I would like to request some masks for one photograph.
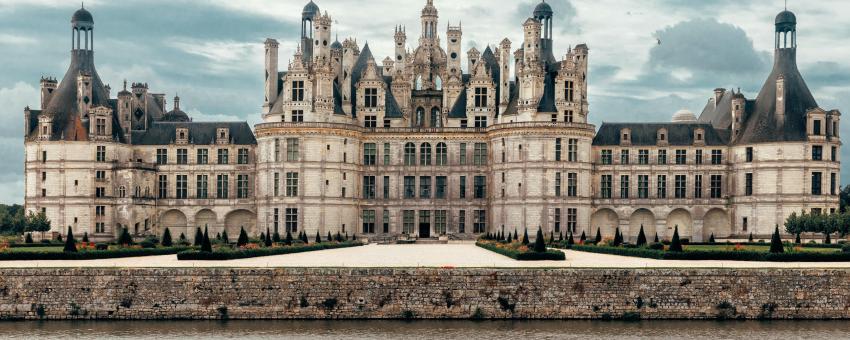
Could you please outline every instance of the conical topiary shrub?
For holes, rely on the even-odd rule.
[[[326,241],[328,242],[332,242],[333,240],[333,238],[330,231],[328,231],[327,237]]]
[[[321,239],[319,232],[318,231],[316,232],[315,243],[317,243],[317,244],[322,242]]]
[[[615,246],[620,246],[622,243],[622,236],[618,227],[615,231],[615,236],[612,245]]]
[[[199,247],[202,245],[203,241],[203,232],[200,227],[197,227],[196,230],[193,246],[198,247]]]
[[[165,228],[164,232],[162,237],[161,244],[164,247],[170,247],[173,245],[172,238],[169,228]]]
[[[782,243],[781,237],[780,237],[778,225],[776,225],[775,230],[771,239],[770,248],[770,253],[783,253],[784,251],[784,247]]]
[[[585,231],[582,231],[582,233],[580,237],[580,242],[582,243],[586,243],[587,239],[587,237]]]
[[[126,246],[133,245],[133,241],[132,237],[129,233],[128,229],[127,228],[123,228],[121,233],[119,236],[118,240],[118,244],[121,245]]]
[[[799,233],[797,233],[795,239],[794,243],[799,245],[800,243],[801,245],[801,234]]]
[[[242,247],[246,246],[249,242],[249,239],[247,233],[244,228],[245,227],[241,227],[239,236],[237,240],[237,247]]]
[[[554,232],[555,231],[550,231],[549,243],[553,243],[555,241]]]
[[[656,232],[654,237],[654,241],[652,242],[656,243],[660,243],[660,240],[657,232]]]
[[[559,232],[559,235],[558,242],[560,242],[564,241],[564,236],[563,232]]]
[[[63,252],[70,252],[74,253],[77,252],[76,243],[73,233],[72,229],[69,225],[64,247]]]
[[[748,240],[749,243],[753,243],[754,241],[754,237],[752,231],[749,235]]]
[[[229,244],[230,240],[226,230],[225,230],[223,231],[222,232],[222,240],[225,244]]]
[[[538,253],[545,253],[547,250],[543,232],[539,227],[537,233],[534,245],[533,250]]]
[[[683,249],[678,231],[678,225],[676,225],[674,231],[673,238],[672,238],[669,250],[673,252],[681,252],[684,250]]]
[[[25,236],[25,243],[30,244],[34,243],[31,233],[27,233]]]
[[[594,240],[597,245],[602,242],[601,228],[597,228],[597,232],[596,235],[595,240]]]
[[[207,227],[205,227],[204,230],[202,238],[201,249],[202,252],[212,252],[211,240],[210,240]]]
[[[527,227],[524,232],[524,234],[522,240],[522,244],[524,245],[528,245],[530,243],[527,231]]]
[[[644,227],[642,224],[637,238],[637,240],[636,245],[639,247],[645,246],[647,243],[647,239],[644,231]]]
[[[89,240],[87,232],[84,232],[84,233],[83,237],[81,241],[85,243],[89,243]]]
[[[518,232],[515,228],[515,231],[513,235],[513,241],[519,241]]]
[[[272,241],[276,243],[280,243],[281,241],[281,237],[277,229],[273,232],[272,239]]]
[[[284,240],[284,244],[288,246],[291,246],[294,240],[292,235],[290,231],[288,229]]]
[[[570,246],[574,245],[574,238],[572,232],[568,232],[567,241],[567,245]]]
[[[712,244],[716,243],[715,237],[713,233],[710,235],[709,242],[709,243],[713,243]]]

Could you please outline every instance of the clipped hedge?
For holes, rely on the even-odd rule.
[[[615,255],[645,258],[664,260],[718,260],[741,261],[786,262],[843,262],[850,261],[850,253],[839,252],[831,253],[805,252],[793,252],[777,253],[746,251],[695,251],[673,252],[643,248],[629,248],[602,246],[574,245],[568,249],[579,251]]]
[[[314,251],[362,246],[365,245],[359,241],[347,241],[338,243],[324,243],[296,246],[289,246],[270,248],[223,250],[219,249],[212,252],[204,252],[196,250],[189,250],[181,252],[177,254],[178,260],[191,260],[214,261],[228,260],[268,256],[289,254]]]
[[[0,261],[27,260],[84,260],[105,259],[135,257],[165,255],[175,254],[188,249],[184,247],[173,247],[169,248],[156,248],[142,249],[128,248],[109,250],[83,250],[76,252],[47,252],[41,251],[35,252],[16,252],[14,251],[0,252]]]
[[[9,248],[41,248],[60,247],[64,246],[64,243],[42,243],[38,242],[40,243],[29,243],[31,244],[23,243],[13,243],[8,245]]]
[[[553,261],[565,260],[565,255],[562,251],[548,249],[546,252],[538,252],[530,251],[524,252],[508,249],[500,248],[488,243],[482,242],[476,242],[477,246],[520,261],[536,261],[555,260]]]

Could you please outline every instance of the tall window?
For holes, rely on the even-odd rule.
[[[447,231],[447,210],[437,210],[433,213],[435,213],[435,233],[439,235],[445,235]]]
[[[486,177],[484,176],[475,176],[474,179],[474,198],[477,199],[482,199],[486,198]]]
[[[387,201],[390,197],[390,177],[388,176],[384,176],[383,179],[383,198]]]
[[[818,195],[816,196],[822,195],[822,173],[820,172],[813,172],[811,178],[812,181],[811,184],[812,189],[811,190],[812,195]]]
[[[660,165],[666,165],[667,163],[667,150],[658,150],[657,159],[657,163]]]
[[[99,135],[106,135],[106,119],[102,118],[97,118],[96,121],[96,134]]]
[[[446,197],[447,177],[445,176],[437,176],[436,179],[435,194],[435,198],[438,199],[445,199]]]
[[[487,101],[488,89],[483,87],[476,87],[474,90],[475,94],[474,95],[474,107],[477,108],[486,108],[487,106]]]
[[[711,164],[715,165],[719,165],[722,164],[722,150],[712,150],[711,160]]]
[[[821,121],[819,120],[813,120],[813,134],[816,135],[821,135],[822,133]]]
[[[167,149],[157,149],[156,158],[156,160],[157,164],[162,165],[167,164]]]
[[[458,232],[461,233],[465,233],[466,219],[466,211],[464,210],[460,210],[458,216]]]
[[[198,149],[197,152],[197,164],[199,164],[203,165],[208,164],[209,160],[209,158],[208,149]]]
[[[229,150],[227,149],[219,149],[217,150],[218,156],[218,164],[228,164],[229,162]]]
[[[658,175],[657,180],[657,196],[655,197],[662,199],[667,198],[667,179],[666,175]]]
[[[229,196],[229,176],[225,174],[218,174],[217,177],[217,199],[227,199]]]
[[[561,161],[562,145],[562,139],[560,138],[556,138],[555,143],[555,161]]]
[[[389,210],[383,210],[382,223],[383,221],[383,233],[385,233],[385,234],[390,232],[390,221]]]
[[[375,233],[375,220],[376,214],[375,210],[362,210],[362,232],[365,234],[371,234]]]
[[[286,172],[286,197],[294,197],[298,196],[299,176],[298,172]]]
[[[415,227],[415,210],[403,210],[403,228],[402,230],[403,234],[413,234]]]
[[[568,230],[574,233],[576,232],[577,226],[577,209],[575,208],[568,208],[567,211],[567,226]]]
[[[304,81],[293,81],[291,85],[292,99],[292,101],[304,101],[305,93],[304,85]]]
[[[248,198],[250,194],[249,191],[249,175],[245,174],[238,174],[237,177],[237,198],[241,199]]]
[[[414,143],[406,143],[404,149],[404,159],[405,165],[416,165],[416,148]]]
[[[816,146],[812,146],[812,160],[816,161],[820,161],[823,160],[823,147],[819,145],[814,145]]]
[[[561,209],[559,208],[555,208],[554,211],[554,219],[553,217],[554,223],[554,232],[556,233],[560,233],[561,231]]]
[[[474,127],[477,128],[486,128],[487,126],[487,117],[485,116],[476,116],[474,120]]]
[[[601,178],[600,182],[601,194],[601,198],[605,199],[609,199],[612,198],[612,175],[602,175]]]
[[[168,184],[167,175],[159,175],[158,182],[158,197],[159,199],[163,199],[167,198],[167,192]]]
[[[699,164],[697,165],[703,164],[703,150],[699,149],[695,151],[695,164]]]
[[[630,153],[628,149],[622,149],[621,152],[620,163],[624,165],[628,165],[630,161]]]
[[[601,163],[604,165],[611,165],[612,163],[612,150],[601,150]]]
[[[683,165],[687,163],[687,151],[685,150],[681,150],[681,149],[675,151],[676,155],[675,156],[675,161],[677,165]]]
[[[562,173],[558,172],[555,175],[555,194],[556,198],[561,196],[562,178],[561,174]]]
[[[416,187],[415,182],[415,177],[413,176],[405,176],[404,179],[404,198],[407,199],[411,199],[415,198]]]
[[[376,165],[377,159],[377,151],[375,143],[364,143],[363,146],[364,150],[363,155],[363,165],[369,166]]]
[[[753,174],[751,173],[746,173],[745,176],[745,196],[752,196],[753,194]]]
[[[573,102],[574,100],[574,85],[575,85],[573,81],[566,81],[565,84],[565,100],[568,102]]]
[[[831,173],[830,176],[830,195],[835,195],[838,193],[836,192],[837,186],[837,174],[835,173]]]
[[[467,143],[460,143],[459,146],[459,164],[462,165],[466,165],[467,163]]]
[[[280,194],[280,173],[276,171],[273,175],[273,196],[277,198]]]
[[[576,162],[578,161],[577,157],[578,147],[578,139],[569,139],[568,142],[568,161],[571,162]]]
[[[720,175],[711,175],[710,178],[710,197],[714,199],[723,197],[722,196],[721,186],[722,184],[722,176]]]
[[[377,116],[372,115],[368,115],[364,117],[364,127],[369,128],[377,128]]]
[[[430,198],[431,196],[431,177],[427,176],[421,176],[419,180],[420,180],[420,198],[425,199]]]
[[[298,232],[298,208],[285,208],[285,227],[287,231],[292,232]]]
[[[623,199],[628,199],[629,197],[629,191],[630,185],[629,176],[627,175],[621,175],[620,184],[620,198]]]
[[[367,88],[363,91],[365,92],[364,97],[364,106],[367,108],[377,108],[378,106],[378,89],[376,88]]]
[[[176,175],[176,199],[186,199],[188,196],[188,186],[187,175]]]
[[[486,210],[474,210],[474,224],[473,228],[474,228],[473,232],[477,234],[486,232]]]
[[[698,199],[703,197],[703,176],[701,175],[695,175],[694,180],[694,198]]]
[[[574,120],[574,114],[573,110],[566,110],[564,113],[564,122],[567,123],[572,123]]]
[[[568,197],[577,197],[577,173],[568,173],[568,188],[567,193]]]
[[[460,176],[459,181],[459,198],[463,199],[466,198],[467,178],[466,176]]]
[[[295,138],[287,138],[286,140],[287,148],[286,153],[287,151],[287,161],[299,161],[299,143],[300,145],[299,139]]]
[[[441,142],[437,144],[436,149],[436,165],[441,166],[449,165],[448,164],[447,146],[446,144]]]
[[[391,163],[391,147],[390,143],[384,143],[383,158],[383,164],[386,165],[390,165]]]
[[[473,165],[487,165],[487,143],[474,143]]]
[[[296,123],[300,123],[304,121],[304,111],[302,110],[293,110],[291,113],[291,122]]]
[[[362,194],[364,199],[375,199],[376,195],[376,176],[363,176],[363,181],[362,185],[363,187]]]
[[[96,149],[96,161],[99,162],[105,162],[106,160],[106,147],[104,146],[97,146]]]
[[[177,149],[177,164],[183,165],[188,164],[188,150],[186,149]]]
[[[745,158],[746,162],[753,162],[754,155],[754,151],[753,147],[747,147],[746,150]]]
[[[429,143],[423,143],[420,147],[420,165],[426,166],[430,166],[432,163],[432,153],[431,144]]]
[[[675,198],[680,199],[686,198],[686,190],[687,184],[686,175],[675,175],[674,180],[674,194]]]
[[[649,150],[644,149],[640,149],[642,150],[639,150],[638,159],[638,163],[641,165],[648,165],[649,163]]]
[[[638,198],[641,199],[645,199],[649,198],[649,176],[647,175],[638,175]]]
[[[196,182],[196,198],[201,199],[208,199],[208,175],[197,175]]]
[[[238,148],[237,159],[237,164],[244,165],[249,163],[249,150],[246,148],[240,148],[239,150]]]

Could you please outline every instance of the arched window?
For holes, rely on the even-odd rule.
[[[441,166],[443,166],[448,165],[447,148],[446,144],[441,142],[437,144],[436,149],[436,165]]]
[[[436,76],[435,81],[435,86],[436,90],[442,90],[442,86],[443,84],[442,80],[440,76]]]
[[[141,190],[140,186],[136,186],[135,188],[134,197],[138,198],[141,197]]]
[[[431,144],[427,143],[423,143],[420,148],[420,165],[426,166],[430,166],[432,162],[431,163],[432,149]]]
[[[416,109],[416,116],[414,120],[414,127],[423,127],[425,119],[425,113],[424,108],[420,107]]]
[[[440,127],[441,122],[440,115],[440,109],[436,107],[435,107],[431,109],[430,123],[430,127]]]
[[[118,192],[119,198],[125,198],[126,196],[126,190],[124,186],[120,186],[118,189]]]
[[[422,76],[420,75],[418,76],[417,77],[415,83],[415,90],[422,90],[423,84]]]
[[[405,165],[416,165],[416,148],[414,143],[406,143],[404,149],[404,159]]]

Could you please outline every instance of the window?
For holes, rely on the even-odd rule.
[[[559,233],[561,232],[561,209],[559,208],[555,208],[554,211],[554,232]]]
[[[382,220],[383,224],[383,233],[389,233],[390,227],[390,221],[389,210],[384,210],[383,212],[383,216]]]
[[[568,208],[567,211],[567,226],[568,230],[574,233],[576,232],[577,226],[577,209],[575,208]]]
[[[753,173],[746,173],[745,176],[745,196],[752,196],[753,194]]]
[[[177,164],[183,165],[188,164],[188,150],[186,149],[177,149]]]
[[[466,165],[467,163],[467,144],[465,143],[460,143],[459,148],[459,164],[462,165]]]
[[[822,133],[821,125],[821,121],[816,119],[817,120],[813,120],[813,134],[816,135],[821,135]]]
[[[237,198],[241,199],[248,198],[250,194],[249,191],[249,175],[245,174],[238,174],[237,177]]]
[[[465,176],[460,176],[459,181],[459,198],[463,199],[466,198],[467,177]]]
[[[97,118],[96,121],[96,134],[99,135],[106,135],[106,119],[102,118]]]
[[[274,154],[274,161],[276,162],[280,162],[280,139],[276,138],[275,140],[274,138],[274,146],[273,150]]]
[[[748,217],[743,217],[742,221],[742,225],[743,231],[747,231],[748,227]]]
[[[573,81],[566,81],[565,84],[565,100],[568,102],[573,102],[574,100],[574,85],[575,85]]]
[[[168,183],[167,176],[165,175],[159,175],[158,180],[158,197],[159,199],[163,199],[167,198],[167,191]]]
[[[229,150],[227,149],[218,149],[217,152],[218,157],[217,160],[218,164],[229,164]]]
[[[225,174],[217,175],[217,199],[227,199],[229,196],[229,176]]]
[[[449,165],[448,164],[447,145],[444,143],[438,143],[436,147],[436,165],[441,166]]]
[[[391,126],[391,120],[387,119],[384,119],[383,123],[383,127],[386,128],[390,128]]]
[[[298,208],[285,208],[285,225],[286,231],[293,232],[298,232]]]
[[[475,143],[474,148],[474,156],[473,154],[474,162],[473,160],[474,165],[487,165],[487,143]]]
[[[420,198],[425,199],[430,198],[431,196],[431,177],[427,176],[421,176],[420,179]]]
[[[612,175],[603,175],[602,174],[600,183],[601,193],[601,198],[605,199],[609,199],[612,198]]]
[[[836,191],[837,187],[837,174],[835,173],[831,173],[830,176],[830,195],[837,195]]]
[[[647,175],[638,175],[638,198],[641,199],[648,199],[649,197],[649,176]]]
[[[687,182],[686,175],[675,175],[674,180],[674,197],[678,199],[682,199],[687,197],[686,196]]]
[[[813,172],[811,178],[812,181],[811,184],[812,189],[811,190],[812,195],[816,195],[817,196],[822,195],[822,173],[820,172]]]
[[[304,101],[305,93],[304,85],[304,81],[293,81],[291,85],[291,93],[292,101]]]
[[[562,177],[560,172],[555,173],[555,196],[557,197],[561,197],[561,196]]]
[[[685,150],[676,150],[675,161],[677,165],[683,165],[687,163],[687,151]]]
[[[273,175],[273,196],[277,198],[280,194],[280,173],[276,172]]]
[[[369,115],[364,117],[364,127],[369,128],[377,128],[377,116],[371,115]]]
[[[95,197],[99,198],[103,198],[106,197],[105,190],[105,188],[103,187],[97,187]],[[43,192],[43,196],[45,196],[45,192],[43,189],[42,194]]]
[[[476,115],[474,124],[475,128],[486,128],[487,126],[487,117],[481,116],[477,116]]]
[[[620,198],[623,199],[628,199],[629,197],[629,187],[630,189],[629,176],[627,175],[621,175],[620,184]]]
[[[96,149],[96,161],[99,162],[105,162],[106,160],[106,147],[104,146],[97,146]]]
[[[578,161],[577,157],[578,145],[578,139],[569,139],[568,142],[568,161],[571,162],[576,162]]]
[[[296,123],[300,123],[304,121],[304,111],[302,110],[293,110],[291,113],[291,122]]]
[[[196,198],[201,199],[208,199],[208,175],[197,175],[196,180]]]
[[[420,227],[426,224],[430,224],[431,220],[431,211],[427,210],[420,210],[419,213],[419,223]]]
[[[465,233],[466,217],[466,212],[465,210],[461,210],[459,211],[458,220],[458,232],[461,233]]]
[[[167,164],[167,149],[157,149],[156,154],[156,163],[160,165],[164,165]]]
[[[700,149],[695,151],[695,164],[699,164],[697,165],[703,164],[703,150]]]
[[[432,153],[431,144],[429,143],[423,143],[420,147],[420,165],[426,166],[430,166],[432,163]]]
[[[628,165],[630,161],[630,154],[629,150],[625,149],[623,150],[621,150],[620,161],[620,163],[624,165]]]
[[[746,159],[745,161],[749,163],[749,162],[753,162],[754,154],[754,152],[753,147],[747,147],[746,150],[746,156],[745,154]]]
[[[287,148],[286,153],[287,151],[287,161],[299,161],[299,143],[300,145],[299,139],[295,138],[287,138],[286,140]]]
[[[243,165],[248,164],[249,164],[249,150],[246,148],[239,148],[237,152],[237,164]]]
[[[299,176],[298,172],[286,172],[286,197],[294,197],[298,196]]]
[[[404,198],[407,199],[414,199],[415,197],[415,177],[413,176],[405,176],[404,179]]]
[[[562,139],[560,138],[556,138],[555,143],[555,161],[561,161],[562,145]]]
[[[568,197],[577,197],[577,173],[568,173],[568,188],[567,193]]]
[[[667,150],[658,150],[657,159],[657,163],[660,165],[666,165],[667,163]]]
[[[572,123],[574,121],[574,117],[573,110],[566,110],[564,114],[564,122],[568,123]]]
[[[447,177],[445,176],[437,176],[436,179],[435,198],[438,199],[445,199],[446,197]]]
[[[208,164],[209,160],[208,149],[198,149],[197,152],[197,163],[203,165]]]
[[[460,122],[460,127],[463,128],[467,128],[468,126],[468,120],[466,119],[461,119]]]
[[[722,182],[722,176],[720,175],[711,175],[710,178],[710,197],[714,199],[723,197],[722,196],[721,188]]]
[[[103,217],[101,216],[105,216],[105,211],[106,207],[104,206],[96,206],[96,216]]]
[[[121,198],[125,198],[126,196],[126,188],[124,186],[120,186],[118,189],[118,196]]]
[[[188,198],[188,184],[187,175],[176,175],[176,192],[175,194],[177,199],[184,199]]]
[[[435,233],[439,235],[445,235],[447,231],[447,210],[437,210],[433,213],[435,213]]]
[[[474,90],[474,108],[487,108],[487,101],[488,89],[481,87],[476,87]],[[477,122],[477,116],[476,119]]]
[[[817,145],[813,146],[812,147],[812,160],[816,161],[820,161],[823,160],[823,146]]]
[[[667,197],[667,180],[666,175],[658,175],[657,178],[657,198],[663,199]]]
[[[383,158],[383,164],[386,165],[390,165],[391,161],[391,148],[390,143],[384,143]]]
[[[712,150],[711,160],[711,164],[714,165],[718,165],[722,164],[722,150]]]
[[[477,199],[482,199],[486,198],[486,177],[484,176],[475,176],[474,179],[474,198]]]
[[[377,159],[377,152],[375,143],[364,143],[363,146],[364,150],[363,155],[363,165],[369,166],[376,165]]]
[[[102,170],[97,170],[96,173],[96,178],[95,176],[96,181],[105,181],[106,176],[106,172]],[[43,181],[46,177],[46,173],[43,173],[43,177],[42,175]]]
[[[553,113],[552,115],[551,113],[551,122],[553,123],[557,123],[559,120],[558,115],[557,113]]]
[[[273,211],[273,228],[274,232],[278,232],[279,231],[280,213],[279,208],[274,208]]]
[[[364,106],[367,108],[377,108],[378,106],[378,89],[376,88],[366,88],[364,91]]]
[[[601,163],[604,165],[611,165],[612,163],[612,150],[601,150]]]
[[[638,163],[641,165],[648,165],[649,163],[649,150],[643,149],[639,150],[638,159]]]
[[[831,149],[831,159],[833,162],[837,162],[838,160],[837,148],[836,146],[832,146]]]
[[[474,224],[473,228],[474,228],[473,232],[477,234],[484,233],[486,230],[486,210],[474,210]]]
[[[701,175],[695,175],[694,184],[694,198],[698,198],[696,199],[702,198],[703,186],[703,176]]]
[[[413,234],[415,226],[415,211],[411,210],[403,210],[403,227],[402,234]]]
[[[105,233],[105,223],[101,222],[97,222],[95,225],[95,233]]]
[[[405,165],[416,165],[416,149],[415,144],[411,143],[406,143],[404,149],[404,161]]]
[[[362,185],[363,187],[362,194],[364,199],[375,199],[376,195],[376,176],[363,176],[363,181]]]
[[[375,233],[375,219],[376,215],[375,210],[362,210],[362,232],[365,234],[371,234]]]

